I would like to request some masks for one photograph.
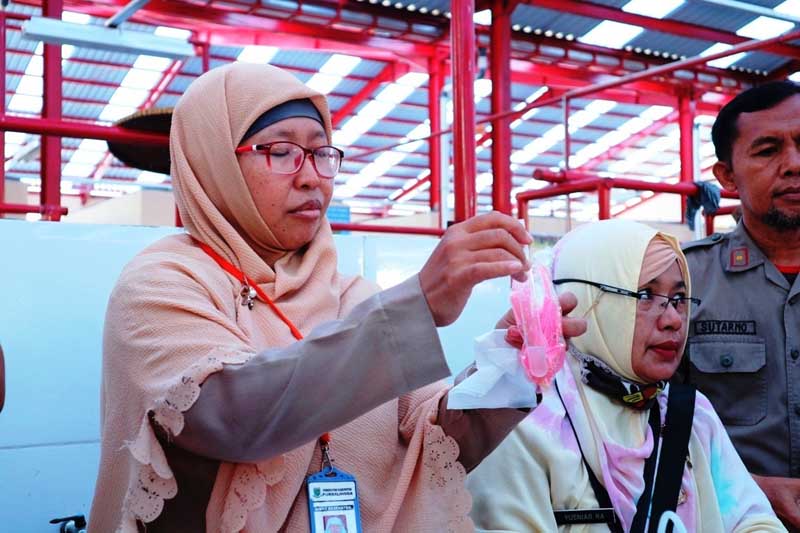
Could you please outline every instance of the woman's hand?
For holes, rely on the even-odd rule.
[[[472,218],[449,227],[419,274],[419,281],[436,326],[445,326],[454,322],[462,312],[474,286],[486,280],[499,277],[524,275],[530,267],[523,249],[533,240],[516,219],[497,211]]]
[[[559,297],[559,301],[562,312],[562,331],[565,338],[575,337],[585,333],[587,326],[586,320],[582,318],[573,318],[565,316],[574,309],[577,304],[577,300],[574,294],[570,292],[563,292]],[[522,348],[523,342],[523,338],[515,321],[513,312],[510,308],[497,323],[495,329],[507,329],[505,337],[506,342],[518,349]]]

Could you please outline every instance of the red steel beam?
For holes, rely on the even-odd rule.
[[[615,157],[622,151],[632,146],[643,139],[651,136],[666,126],[676,121],[679,113],[674,111],[665,117],[654,122],[650,125],[615,145],[610,147],[603,153],[589,160],[578,168],[581,170],[591,170],[606,161]]]
[[[426,180],[430,180],[431,185],[429,191],[429,204],[431,211],[439,213],[439,226],[442,227],[445,222],[441,220],[441,190],[443,147],[441,135],[429,138],[429,160],[430,174],[417,182],[412,188],[417,188]],[[431,131],[437,131],[441,129],[442,123],[441,94],[444,83],[444,61],[437,55],[429,59],[428,66],[429,73],[428,88],[428,111]]]
[[[475,66],[475,37],[473,17],[474,11],[474,0],[451,0],[451,43],[454,119],[453,138],[455,221],[460,222],[472,217],[476,212],[476,197],[475,193],[476,163],[475,152],[473,148],[475,140],[475,115],[474,92]]]
[[[62,73],[61,46],[45,43],[43,55],[43,94],[42,117],[47,120],[60,120],[62,112]],[[61,173],[61,138],[53,135],[42,135],[40,149],[41,177],[40,205],[60,205],[61,201],[60,189]],[[43,16],[60,20],[62,15],[62,0],[44,0],[42,11]],[[59,212],[43,213],[43,219],[58,221],[61,216]]]
[[[611,187],[604,182],[597,186],[598,216],[599,220],[607,220],[611,218]]]
[[[527,4],[537,7],[549,9],[564,13],[569,13],[602,20],[608,20],[643,27],[653,31],[676,35],[693,39],[724,43],[734,45],[747,42],[747,38],[731,33],[703,26],[676,20],[662,19],[626,12],[618,9],[580,0],[526,0]],[[764,50],[780,55],[789,57],[800,58],[800,48],[775,41],[766,46]]]
[[[568,97],[573,98],[589,95],[598,91],[618,87],[636,81],[691,67],[698,64],[704,64],[710,61],[739,53],[766,48],[770,45],[800,38],[800,29],[768,39],[762,40],[755,39],[736,45],[729,49],[721,52],[701,57],[697,56],[693,57],[623,76],[611,81],[597,84],[587,87],[572,90],[567,93]]]
[[[104,126],[93,123],[52,119],[40,119],[6,115],[0,117],[0,131],[18,131],[32,134],[47,135],[62,137],[85,138],[116,141],[123,141],[156,145],[167,145],[169,141],[168,135],[154,133],[136,132],[116,126]]]
[[[538,168],[534,176],[546,181],[557,180],[561,181],[540,189],[524,191],[517,194],[518,217],[524,220],[527,228],[528,218],[528,203],[533,200],[550,198],[563,195],[594,190],[598,192],[599,214],[600,219],[610,218],[610,191],[616,188],[632,190],[649,191],[656,193],[664,193],[679,194],[683,196],[696,194],[698,190],[697,184],[681,182],[677,183],[653,182],[621,178],[587,177],[589,173],[576,173],[572,171],[564,171],[554,172]],[[721,196],[727,198],[739,198],[736,194],[722,189]]]
[[[398,64],[394,62],[390,62],[383,68],[379,74],[370,80],[338,110],[333,114],[331,119],[334,129],[363,102],[367,99],[384,83],[395,81],[398,77],[409,71],[408,67],[400,69]]]
[[[758,49],[774,43],[800,38],[800,31],[794,31],[766,40],[751,40],[725,51],[703,57],[695,57],[671,63],[604,82],[585,87],[573,89],[563,95],[567,98],[577,98],[634,82],[665,73],[690,67],[696,64],[703,64],[709,61],[741,52]],[[513,118],[520,117],[533,108],[549,106],[560,102],[564,97],[552,97],[538,100],[518,110],[510,110],[499,113],[493,113],[477,122],[480,123],[488,122],[500,118]],[[362,158],[367,155],[406,144],[406,142],[401,142],[357,154],[356,158]],[[431,132],[430,136],[440,135],[451,132],[450,129]]]
[[[738,205],[731,205],[729,206],[722,206],[717,209],[714,214],[708,214],[704,213],[706,232],[706,236],[711,235],[714,231],[714,223],[716,216],[731,215],[742,206]]]
[[[367,232],[388,233],[411,234],[437,236],[442,236],[445,230],[438,228],[415,227],[397,226],[390,226],[348,223],[331,223],[331,228],[335,231],[360,231]]]
[[[691,94],[683,94],[679,100],[679,105],[680,155],[680,169],[679,180],[683,183],[690,183],[694,181],[694,125],[695,113],[694,102]],[[685,196],[681,196],[681,222],[685,222],[686,202]]]
[[[491,37],[490,68],[492,83],[491,110],[494,115],[511,107],[510,43],[511,39],[511,14],[513,6],[509,9],[506,0],[493,0]],[[493,174],[492,195],[492,209],[511,215],[511,205],[512,174],[510,167],[510,159],[512,148],[510,122],[509,118],[498,118],[492,122],[492,149],[491,153]]]
[[[429,173],[424,176],[420,178],[416,179],[414,183],[395,197],[391,199],[396,202],[405,197],[409,195],[417,189],[421,187],[425,184],[431,181],[431,174]]]
[[[562,170],[555,172],[545,169],[537,169],[534,173],[534,177],[543,181],[560,180],[559,185],[566,185],[572,183],[583,183],[590,179],[598,182],[603,182],[611,187],[631,190],[650,191],[657,193],[669,193],[687,195],[692,195],[698,193],[698,187],[692,182],[681,182],[677,183],[655,182],[625,178],[609,178],[586,172],[566,171]],[[738,194],[722,189],[720,195],[724,198],[738,199]],[[528,198],[528,194],[535,193],[546,189],[538,189],[531,191],[521,191],[516,197]]]
[[[58,205],[33,205],[25,204],[3,203],[0,202],[0,213],[11,214],[18,214],[37,213],[42,215],[43,219],[54,220],[58,220],[60,217],[68,214],[68,208]]]
[[[570,105],[569,97],[565,95],[562,100],[562,114],[563,118],[562,125],[564,131],[563,148],[563,154],[564,168],[569,170],[570,166],[569,160],[571,156],[571,137],[569,127]]]
[[[568,68],[557,65],[543,65],[512,60],[512,81],[519,83],[526,83],[534,85],[544,85],[562,90],[567,90],[585,87],[590,84],[594,84],[620,79],[606,74],[597,74],[588,69]],[[622,87],[602,90],[593,94],[593,98],[600,98],[628,104],[677,106],[677,97],[676,92],[681,88],[661,83],[641,80],[629,83]],[[698,102],[698,111],[710,114],[717,114],[722,104],[706,102]]]
[[[648,54],[634,49],[614,49],[553,36],[517,31],[513,35],[512,56],[520,61],[544,64],[569,65],[571,68],[620,76],[632,71],[642,70],[680,59],[677,54],[655,51]],[[691,77],[684,75],[678,78],[666,78],[666,81],[677,82],[680,86],[687,82],[714,90],[722,88],[736,92],[762,78],[760,74],[735,71],[707,66],[698,66],[693,69]],[[561,56],[554,55],[556,51],[560,51]]]
[[[204,32],[208,35],[212,44],[277,44],[285,48],[295,47],[292,40],[297,36],[317,39],[316,49],[358,54],[358,49],[369,55],[368,48],[373,51],[372,58],[380,60],[394,59],[413,62],[430,56],[433,50],[431,45],[444,38],[444,34],[431,36],[428,42],[414,42],[410,39],[401,40],[413,28],[409,20],[411,13],[403,11],[391,18],[393,24],[402,23],[407,25],[407,30],[397,32],[390,38],[377,36],[368,29],[380,25],[380,17],[375,16],[367,27],[350,24],[333,24],[330,17],[320,18],[317,23],[309,22],[307,14],[297,13],[305,19],[297,21],[268,18],[269,12],[265,9],[262,14],[249,13],[244,10],[234,11],[216,6],[199,6],[193,3],[177,2],[166,0],[151,0],[149,4],[134,15],[131,20],[166,25]],[[125,3],[112,0],[67,0],[67,5],[71,9],[103,18],[113,15]],[[341,9],[342,2],[330,2],[333,9]],[[24,4],[37,5],[37,0],[19,0]],[[348,9],[362,9],[358,3]],[[274,5],[270,10],[280,9]],[[392,34],[388,27],[386,33]]]
[[[3,97],[0,98],[0,116],[5,115],[6,109],[5,103],[6,81],[6,9],[0,10],[0,93]],[[0,167],[0,204],[5,203],[5,164]],[[0,162],[5,162],[5,131],[0,136]],[[1,212],[0,218],[3,218]]]
[[[683,95],[679,101],[679,115],[680,145],[680,159],[681,163],[680,176],[680,182],[690,182],[694,181],[694,125],[695,113],[694,102],[691,95]]]

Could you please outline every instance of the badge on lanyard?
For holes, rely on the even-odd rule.
[[[306,482],[308,498],[311,533],[362,533],[356,483],[355,477],[334,467],[330,458],[329,449],[330,438],[327,433],[319,439],[322,455],[322,466],[320,471],[307,477]]]

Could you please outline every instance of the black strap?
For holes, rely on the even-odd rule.
[[[593,511],[603,511],[604,522],[608,524],[609,528],[612,533],[623,533],[622,524],[615,512],[608,493],[604,486],[602,485],[586,460],[575,428],[560,392],[557,381],[554,380],[555,389],[564,408],[566,417],[571,427],[580,452],[582,461],[585,467],[591,485],[601,509],[593,510],[571,510],[581,512],[588,518],[592,518],[592,521],[580,522],[573,521],[569,522],[559,522],[559,521],[581,516],[579,515],[568,516],[569,511],[562,510],[554,511],[557,524],[576,523],[598,523],[597,516],[589,514]]]
[[[661,435],[660,405],[657,400],[651,407],[648,421],[653,437],[653,449],[650,455],[645,462],[643,472],[643,478],[645,482],[644,489],[637,503],[636,511],[631,526],[630,533],[643,533],[650,508],[651,498],[653,491],[654,480],[658,453],[659,442]]]
[[[652,506],[649,532],[655,533],[661,516],[666,510],[676,511],[680,491],[682,478],[688,453],[688,446],[692,428],[695,403],[696,390],[693,386],[682,384],[671,384],[670,388],[665,425],[665,433],[661,451]],[[672,523],[667,527],[667,533],[672,533]]]
[[[660,408],[656,401],[651,408],[648,421],[653,435],[653,450],[645,463],[643,475],[645,482],[645,488],[637,503],[637,510],[631,526],[630,533],[643,533],[649,510],[650,518],[648,533],[655,533],[661,516],[665,510],[676,511],[685,463],[688,452],[688,445],[693,419],[696,389],[692,386],[683,384],[670,384],[664,435],[664,440],[661,446],[661,457],[658,461],[658,473],[654,476],[659,452],[659,441],[661,437]],[[608,492],[598,479],[586,460],[575,428],[559,390],[557,381],[554,381],[555,389],[564,408],[566,417],[572,429],[592,487],[601,509],[583,510],[562,510],[554,511],[557,524],[592,523],[606,522],[612,533],[623,533],[621,522],[613,509]],[[667,527],[667,533],[672,533],[672,523]],[[612,521],[600,520],[601,517]]]

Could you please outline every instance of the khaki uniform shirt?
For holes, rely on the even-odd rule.
[[[800,478],[800,280],[790,284],[754,243],[740,223],[732,233],[717,234],[684,246],[690,269],[693,295],[703,300],[692,312],[684,371],[685,377],[709,398],[720,416],[737,450],[752,474]]]

